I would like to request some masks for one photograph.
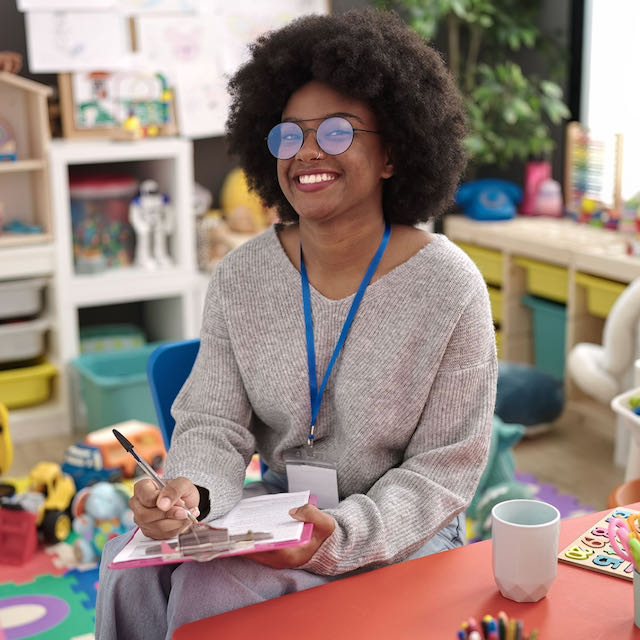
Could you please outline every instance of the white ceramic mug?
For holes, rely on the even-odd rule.
[[[524,499],[516,499],[502,502],[495,505],[492,510],[492,538],[494,579],[502,595],[517,602],[536,602],[546,595],[557,573],[558,542],[560,527],[560,514],[557,508],[543,501]]]

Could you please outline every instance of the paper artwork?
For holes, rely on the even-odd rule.
[[[59,72],[119,69],[125,67],[129,44],[126,18],[119,14],[106,11],[64,12],[37,11],[26,13],[25,18],[27,38],[29,70],[33,73]]]

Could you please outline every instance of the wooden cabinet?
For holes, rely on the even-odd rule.
[[[617,232],[581,225],[567,219],[517,217],[508,221],[481,222],[455,215],[445,218],[444,233],[469,253],[479,267],[491,287],[498,287],[500,295],[492,295],[492,303],[500,304],[500,310],[494,310],[494,317],[499,316],[500,359],[528,363],[534,363],[533,320],[531,310],[523,301],[524,296],[532,294],[565,305],[566,320],[563,349],[565,355],[578,342],[600,343],[608,309],[629,282],[640,275],[640,259],[626,255],[626,238]],[[587,400],[583,395],[565,378],[568,400]]]

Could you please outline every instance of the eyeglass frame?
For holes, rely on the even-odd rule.
[[[381,135],[381,131],[367,129],[354,127],[348,119],[342,116],[332,115],[323,119],[315,129],[311,127],[304,129],[300,126],[299,122],[304,122],[312,120],[317,120],[318,118],[297,121],[289,120],[282,121],[273,126],[264,140],[267,144],[268,151],[275,159],[286,160],[293,158],[300,150],[304,145],[306,133],[310,131],[314,131],[317,146],[325,153],[332,156],[337,156],[346,152],[351,146],[355,137],[354,134],[356,131],[361,132],[367,132]],[[347,123],[351,129],[351,139],[348,146],[344,150],[337,153],[332,153],[324,149],[317,137],[317,131],[324,123],[333,119],[340,120]],[[297,126],[302,135],[300,146],[293,154],[284,158],[274,155],[269,147],[268,140],[272,132],[278,127],[285,124],[291,124]]]

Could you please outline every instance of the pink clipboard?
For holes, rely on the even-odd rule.
[[[247,555],[253,553],[292,547],[300,546],[308,543],[311,539],[313,528],[313,523],[304,523],[302,533],[300,538],[296,540],[273,542],[258,542],[252,547],[222,553],[210,561],[214,561],[220,558],[243,555]],[[112,562],[108,565],[108,569],[124,569],[158,565],[176,564],[179,563],[197,561],[192,557],[164,558],[160,556],[155,556],[148,558],[138,558],[116,563]],[[310,494],[308,504],[317,505],[317,496]],[[132,533],[128,543],[132,540],[139,528],[136,528]]]

